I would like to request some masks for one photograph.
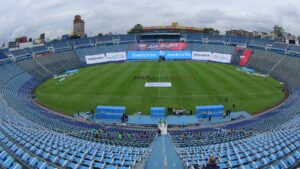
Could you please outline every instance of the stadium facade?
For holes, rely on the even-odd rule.
[[[143,29],[143,33],[203,33],[203,28],[192,27],[188,26],[182,26],[177,23],[178,22],[174,22],[169,26],[152,26],[144,27]]]

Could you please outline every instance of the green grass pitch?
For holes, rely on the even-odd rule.
[[[208,105],[223,104],[227,108],[231,107],[233,103],[237,106],[233,111],[247,111],[254,114],[258,112],[271,107],[284,99],[284,92],[282,92],[280,83],[270,77],[266,78],[247,74],[236,70],[237,66],[210,63],[175,61],[170,62],[130,62],[98,65],[80,69],[80,73],[66,78],[66,80],[59,82],[59,79],[51,79],[41,84],[36,90],[36,100],[43,105],[56,111],[71,115],[77,112],[89,111],[93,109],[98,105],[117,106],[126,106],[126,113],[131,114],[138,112],[145,114],[150,114],[150,107],[162,106],[180,109],[184,108],[190,110],[194,110],[197,105]],[[144,88],[145,82],[172,82],[172,88]],[[135,80],[134,76],[149,75],[163,78],[156,78],[149,80]],[[227,95],[228,101],[224,101]]]

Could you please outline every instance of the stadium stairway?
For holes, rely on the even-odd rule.
[[[184,167],[182,162],[178,156],[176,152],[170,136],[168,135],[164,135],[166,136],[157,136],[154,141],[152,147],[152,152],[146,164],[146,169],[153,169],[158,168],[163,165],[162,169],[183,169]]]

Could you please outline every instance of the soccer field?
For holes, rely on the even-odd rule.
[[[181,109],[194,110],[197,105],[208,105],[223,104],[227,108],[231,108],[233,103],[237,107],[232,111],[247,111],[253,114],[271,107],[284,99],[284,92],[282,92],[280,83],[270,77],[261,77],[247,74],[236,70],[239,67],[230,65],[196,62],[173,61],[171,62],[130,62],[98,65],[80,69],[80,73],[67,77],[63,82],[56,79],[51,79],[41,84],[36,90],[36,100],[43,105],[56,111],[71,115],[77,112],[90,111],[98,105],[115,106],[126,106],[126,113],[131,114],[138,112],[145,114],[150,114],[150,107],[155,107],[160,106]],[[171,82],[172,87],[168,88],[145,88],[145,82]],[[150,77],[149,79],[141,79],[142,75]],[[226,103],[226,97],[228,98]]]

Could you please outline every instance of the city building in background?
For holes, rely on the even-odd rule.
[[[82,38],[85,37],[85,24],[84,20],[82,20],[80,15],[76,15],[73,22],[73,36],[78,36]]]
[[[239,36],[250,37],[254,37],[255,34],[257,34],[257,32],[253,32],[247,31],[240,29],[238,30],[232,30],[226,31],[226,36]]]
[[[18,44],[15,42],[9,42],[8,44],[8,48],[13,48],[18,47]]]
[[[28,36],[22,36],[24,37],[19,37],[15,39],[15,42],[18,43],[24,43],[28,42],[27,37]]]

